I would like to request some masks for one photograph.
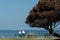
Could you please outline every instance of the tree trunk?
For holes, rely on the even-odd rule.
[[[52,24],[49,26],[51,27],[46,29],[49,31],[50,35],[60,38],[60,35],[57,33],[53,31]]]

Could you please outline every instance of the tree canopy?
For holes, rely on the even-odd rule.
[[[59,3],[60,1],[55,1],[51,0],[45,1],[42,0],[37,3],[39,4],[36,4],[36,7],[35,5],[29,13],[28,17],[26,19],[26,23],[30,25],[32,27],[36,27],[41,28],[41,27],[46,29],[49,30],[50,34],[52,34],[53,30],[52,26],[54,22],[55,25],[57,22],[60,22],[60,4]],[[59,34],[54,33],[54,37],[55,36]],[[49,29],[49,27],[50,27],[50,28]]]

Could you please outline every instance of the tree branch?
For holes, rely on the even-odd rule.
[[[50,35],[60,38],[60,35],[57,33],[52,30],[54,29],[49,28],[51,29],[48,28],[44,28],[49,31]]]

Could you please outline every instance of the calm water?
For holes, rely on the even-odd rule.
[[[10,38],[11,37],[15,37],[15,34],[18,34],[19,31],[17,30],[0,30],[0,37],[5,37]]]
[[[0,37],[5,37],[10,38],[15,37],[19,34],[19,30],[0,30]],[[25,30],[25,34],[28,35],[30,33],[28,32],[33,32],[34,33],[38,36],[41,36],[48,35],[48,31],[46,30]],[[60,34],[60,30],[56,30],[56,32]]]

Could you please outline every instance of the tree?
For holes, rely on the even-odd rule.
[[[53,28],[57,27],[55,26],[57,22],[58,24],[60,21],[60,3],[59,5],[60,1],[55,1],[57,0],[53,1],[55,0],[47,0],[49,1],[45,0],[46,1],[42,0],[41,1],[39,0],[38,4],[32,8],[32,11],[31,9],[30,13],[26,19],[26,23],[30,25],[32,27],[44,28],[49,31],[50,34],[57,37],[60,37],[60,35],[53,31]],[[55,27],[52,26],[53,24],[54,26]]]

